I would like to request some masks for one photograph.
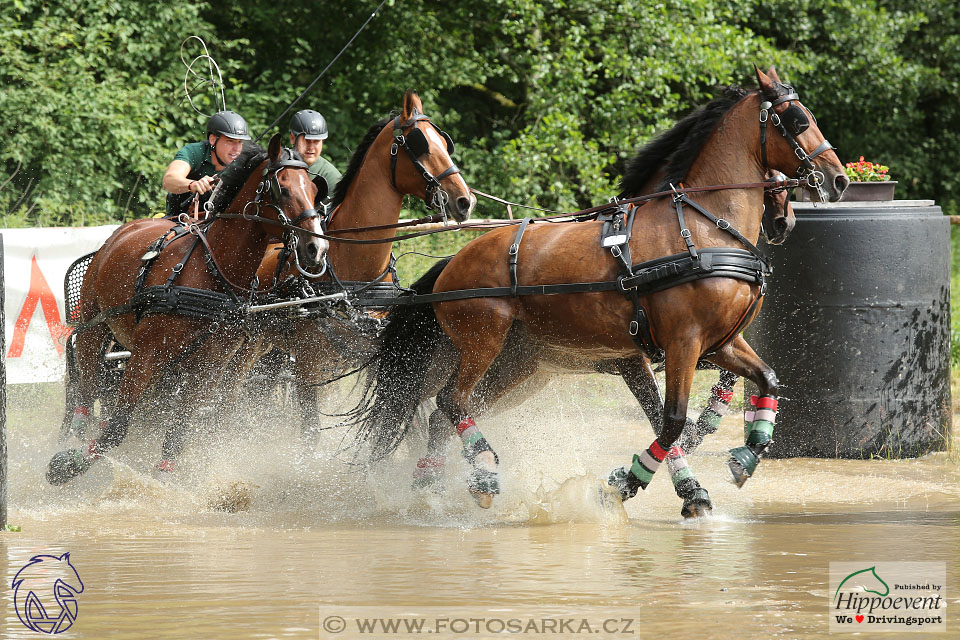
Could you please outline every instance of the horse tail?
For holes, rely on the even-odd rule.
[[[365,442],[369,444],[371,458],[375,461],[383,458],[395,450],[403,440],[411,424],[414,413],[421,400],[428,370],[431,364],[431,358],[444,337],[444,333],[436,317],[432,304],[397,305],[388,315],[386,325],[377,340],[378,350],[369,372],[363,396],[358,406],[349,414],[358,428],[356,438],[358,444]],[[417,295],[431,293],[440,274],[449,262],[449,258],[438,262],[410,287]]]

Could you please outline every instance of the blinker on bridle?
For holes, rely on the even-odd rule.
[[[320,273],[314,274],[305,272],[298,263],[296,250],[298,243],[297,237],[294,232],[300,223],[306,220],[319,217],[317,210],[313,207],[303,210],[297,217],[291,220],[277,203],[286,195],[286,190],[280,185],[278,175],[283,169],[290,168],[307,170],[308,166],[305,162],[290,158],[286,158],[273,163],[268,164],[264,169],[256,190],[256,197],[244,206],[241,216],[250,219],[258,218],[263,207],[273,208],[277,213],[278,221],[284,230],[283,237],[283,249],[281,253],[281,258],[278,262],[278,270],[285,260],[285,255],[292,254],[295,260],[295,265],[300,272],[309,277],[318,277],[324,274],[328,265],[325,259]],[[247,210],[252,205],[255,210],[253,216],[248,216]],[[271,193],[271,202],[264,202],[267,192]]]
[[[430,121],[429,117],[422,114],[416,114],[403,123],[398,115],[394,120],[394,141],[390,148],[392,184],[396,190],[396,166],[399,149],[403,148],[417,171],[425,181],[425,201],[428,208],[439,211],[446,221],[446,208],[448,196],[441,188],[440,180],[461,172],[454,162],[436,177],[426,168],[419,158],[429,152],[429,143],[424,133],[415,127],[417,122],[425,121],[431,125],[445,141],[448,154],[454,153],[454,144],[452,138]],[[403,131],[413,128],[406,136]]]
[[[798,94],[788,85],[782,85],[788,92],[772,101],[763,101],[760,106],[761,146],[762,163],[765,169],[769,169],[766,150],[766,129],[768,121],[773,124],[792,148],[801,163],[794,174],[798,180],[805,180],[808,186],[817,190],[821,203],[828,199],[822,188],[825,178],[822,172],[817,170],[812,160],[827,150],[835,149],[831,143],[825,139],[809,155],[795,139],[809,128],[810,122],[805,109],[800,106]],[[781,103],[794,101],[798,104],[790,104],[782,114],[776,113],[773,108]],[[811,114],[816,124],[815,117]]]

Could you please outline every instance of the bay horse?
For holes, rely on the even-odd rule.
[[[451,157],[455,147],[452,139],[425,114],[421,100],[415,91],[405,91],[399,115],[379,121],[370,128],[358,145],[341,180],[335,188],[326,234],[346,241],[332,240],[327,257],[330,272],[320,278],[308,278],[312,288],[334,285],[334,277],[343,284],[361,286],[374,281],[393,282],[392,242],[357,244],[349,240],[382,240],[395,236],[396,229],[375,229],[368,231],[342,232],[347,229],[387,226],[398,222],[405,194],[419,197],[432,209],[451,216],[457,222],[468,221],[477,201]],[[307,444],[313,444],[320,429],[318,403],[323,383],[345,369],[359,366],[373,350],[371,336],[349,321],[334,315],[320,315],[312,318],[295,318],[282,324],[264,323],[235,364],[243,363],[247,369],[272,346],[293,354],[295,362],[294,376],[301,417],[301,429]],[[270,246],[258,271],[258,280],[266,286],[277,276],[280,246]],[[298,272],[288,265],[283,277],[296,276]]]
[[[565,357],[561,367],[546,352],[532,365],[530,351],[513,342],[517,336],[509,335],[505,345],[473,391],[478,417],[494,417],[506,410],[513,409],[535,395],[555,378],[564,374],[584,375],[604,373],[621,377],[642,408],[656,435],[662,432],[663,408],[662,394],[650,363],[643,357],[603,361]],[[415,415],[427,429],[427,452],[415,464],[413,487],[442,491],[441,480],[446,463],[444,450],[454,428],[433,400],[425,400]],[[688,456],[697,448],[706,436],[716,431],[722,418],[728,411],[734,387],[740,377],[722,370],[718,382],[712,386],[708,400],[695,421],[688,419],[678,444]],[[762,235],[768,244],[782,245],[796,224],[795,215],[786,189],[771,189],[764,192]],[[675,491],[682,501],[681,515],[688,517],[703,515],[713,510],[709,495],[692,474],[686,482],[675,485]],[[680,124],[667,135],[661,137],[632,162],[629,182],[636,183],[650,171],[646,156],[661,157],[657,147],[676,148],[676,138],[686,136],[686,125],[693,125],[699,119],[696,115]],[[637,190],[621,192],[620,197],[629,198],[655,192],[665,173],[661,168]],[[779,172],[769,170],[764,178],[774,184],[782,184],[787,178]],[[718,368],[701,361],[697,368]]]
[[[85,433],[93,408],[103,347],[110,334],[131,353],[119,386],[115,407],[99,436],[84,449],[70,449],[57,453],[48,464],[47,479],[53,484],[62,484],[85,472],[125,438],[131,415],[145,393],[175,366],[179,377],[179,406],[173,426],[165,433],[158,471],[170,472],[183,446],[183,430],[192,409],[200,399],[211,392],[229,360],[244,340],[242,298],[246,296],[269,240],[279,225],[305,265],[320,265],[329,245],[321,237],[320,219],[314,206],[319,192],[298,153],[282,147],[280,134],[272,138],[266,151],[255,144],[247,144],[239,157],[220,174],[220,183],[211,199],[211,214],[204,228],[188,220],[144,219],[131,221],[118,228],[97,252],[84,275],[80,297],[80,328],[75,341],[79,404],[73,413],[74,432]]]
[[[520,241],[515,228],[496,229],[474,240],[449,261],[438,263],[412,287],[419,295],[478,289],[478,296],[401,306],[391,311],[364,400],[353,413],[359,440],[369,444],[374,461],[392,452],[404,438],[419,398],[437,395],[438,407],[461,438],[472,471],[468,487],[480,506],[488,508],[499,489],[496,453],[476,426],[477,400],[490,404],[513,388],[518,375],[491,375],[481,398],[473,398],[477,386],[506,346],[518,355],[512,360],[532,369],[541,361],[616,362],[623,377],[651,379],[645,355],[655,349],[664,351],[666,386],[660,430],[652,444],[629,465],[611,472],[608,482],[625,501],[647,486],[661,463],[666,461],[675,485],[683,485],[692,475],[681,447],[674,445],[684,429],[692,376],[701,358],[755,383],[761,392],[745,444],[731,451],[730,469],[739,483],[754,472],[760,456],[771,441],[778,391],[776,375],[738,334],[758,313],[765,287],[766,262],[755,251],[763,213],[763,192],[758,186],[769,169],[804,178],[811,189],[832,202],[840,199],[849,181],[834,151],[792,88],[757,69],[759,92],[733,88],[698,111],[677,150],[650,143],[668,164],[660,188],[735,185],[688,195],[679,191],[635,207],[628,246],[632,257],[629,280],[600,244],[603,225],[597,222],[532,225]],[[508,295],[517,288],[543,286],[557,290],[575,283],[617,283],[615,290],[522,295]],[[626,194],[640,190],[657,168],[626,174],[622,185]],[[657,276],[668,271],[682,278],[657,287]],[[711,262],[734,254],[726,268],[715,269]],[[644,167],[662,165],[646,155]],[[516,256],[513,279],[508,256]]]

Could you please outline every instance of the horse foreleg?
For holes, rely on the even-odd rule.
[[[618,490],[623,500],[633,497],[640,489],[646,489],[660,465],[666,460],[679,495],[683,485],[685,504],[688,496],[695,503],[703,505],[703,510],[709,508],[709,498],[704,490],[685,481],[692,478],[681,447],[673,445],[680,437],[687,423],[686,414],[690,391],[698,355],[695,349],[688,344],[667,350],[666,370],[667,384],[661,432],[643,453],[634,455],[630,468],[621,467],[610,474],[608,483]],[[701,515],[694,510],[693,515]]]
[[[108,325],[100,324],[74,335],[67,346],[67,367],[66,408],[61,436],[61,441],[65,440],[68,434],[72,433],[82,440],[86,437],[93,414],[95,401],[101,396],[101,380],[103,368],[103,352],[110,335]],[[105,405],[113,399],[101,398],[101,411],[105,412]]]
[[[126,436],[131,413],[145,391],[157,378],[157,366],[162,360],[157,348],[149,351],[135,351],[128,362],[121,381],[115,408],[109,420],[104,422],[100,437],[91,441],[82,449],[68,449],[55,454],[49,462],[46,477],[51,484],[60,485],[84,473],[102,458],[104,452],[119,445]],[[86,349],[81,350],[78,345],[78,362],[83,373],[81,380],[88,384],[89,367],[98,365],[90,356],[91,350]],[[91,334],[91,344],[96,336]]]
[[[155,467],[156,471],[166,473],[173,472],[176,461],[181,455],[186,443],[187,425],[203,402],[223,384],[229,389],[234,381],[225,379],[225,372],[230,370],[230,363],[242,346],[244,337],[230,333],[227,329],[220,333],[207,335],[197,338],[203,341],[189,357],[197,364],[182,369],[181,391],[176,399],[178,406],[174,414],[172,423],[165,433],[161,447],[161,458]]]
[[[759,395],[755,401],[755,406],[747,414],[747,433],[745,445],[731,450],[731,457],[728,463],[735,483],[740,488],[755,471],[760,457],[772,443],[772,436],[776,419],[779,384],[773,370],[762,361],[740,335],[709,359],[710,361],[737,375],[743,376],[753,382],[759,388]]]
[[[666,458],[676,493],[683,501],[681,512],[682,517],[700,517],[710,512],[713,508],[707,491],[701,487],[689,466],[684,453],[692,451],[702,438],[698,425],[685,418],[685,425],[678,445],[671,448]],[[650,422],[657,437],[661,435],[664,416],[664,405],[656,379],[648,361],[642,357],[617,360],[617,366],[627,386],[640,403]]]

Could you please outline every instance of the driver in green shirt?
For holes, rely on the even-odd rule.
[[[175,215],[186,210],[195,196],[200,197],[212,191],[214,184],[214,177],[239,156],[242,150],[243,142],[251,139],[247,124],[243,117],[232,111],[221,111],[211,117],[206,125],[207,141],[189,143],[178,151],[163,177],[162,187],[169,192],[167,198],[167,215]]]
[[[294,115],[290,123],[290,143],[300,154],[308,165],[308,172],[313,176],[322,176],[327,183],[329,193],[332,194],[336,185],[341,178],[341,173],[329,162],[321,157],[323,142],[328,136],[327,124],[323,116],[315,111],[307,109],[298,112]]]

